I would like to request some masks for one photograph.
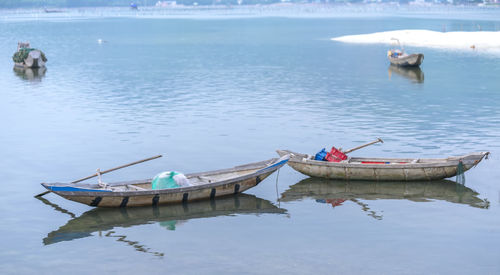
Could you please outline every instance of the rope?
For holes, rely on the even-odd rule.
[[[280,207],[279,193],[278,189],[278,185],[279,175],[280,170],[279,168],[277,172],[276,183],[276,193],[277,197],[278,207]]]
[[[462,185],[465,185],[465,176],[464,171],[465,173],[465,168],[463,164],[462,160],[459,160],[459,162],[457,166],[456,182]]]

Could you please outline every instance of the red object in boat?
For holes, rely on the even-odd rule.
[[[347,159],[347,156],[335,147],[332,147],[330,152],[326,154],[325,160],[331,162],[340,162]]]
[[[384,162],[368,161],[363,161],[360,163],[365,164],[389,164],[392,162]],[[396,162],[399,164],[404,164],[408,162],[406,162]]]

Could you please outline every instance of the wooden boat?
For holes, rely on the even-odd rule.
[[[22,42],[18,42],[18,47],[16,52],[13,57],[14,61],[15,67],[24,68],[39,68],[45,66],[46,58],[44,54],[39,50],[30,48],[29,42],[24,43]],[[23,51],[25,54],[27,51],[27,55],[22,55]],[[24,56],[26,58],[18,57],[20,56]]]
[[[41,53],[39,50],[33,50],[28,53],[28,57],[23,61],[25,62],[15,62],[15,66],[17,67],[24,68],[39,68],[45,66],[45,61],[43,61]]]
[[[418,159],[396,158],[370,158],[352,157],[340,162],[315,161],[313,156],[293,152],[286,150],[277,150],[277,154],[283,156],[291,153],[291,157],[288,163],[292,168],[308,176],[334,179],[355,180],[396,181],[442,180],[442,179],[456,176],[459,164],[462,163],[464,173],[479,163],[490,152],[478,152],[460,156],[437,159]]]
[[[388,58],[391,64],[396,66],[409,67],[417,67],[421,65],[424,59],[424,55],[420,53],[418,54],[407,54],[403,53],[400,55],[388,55]]]
[[[281,195],[280,201],[285,202],[300,200],[307,198],[311,198],[321,202],[327,202],[334,203],[335,201],[348,200],[356,202],[355,200],[409,200],[415,202],[427,202],[437,200],[466,205],[477,208],[488,208],[489,204],[488,200],[479,198],[477,192],[465,186],[449,180],[445,180],[429,182],[397,182],[391,181],[387,182],[347,181],[333,180],[317,178],[307,178],[292,186]]]
[[[44,12],[47,13],[61,13],[65,12],[63,10],[51,9],[44,8]]]
[[[186,176],[192,186],[157,190],[152,190],[151,179],[122,182],[110,183],[105,185],[80,183],[76,184],[66,183],[42,183],[42,185],[50,191],[70,200],[97,207],[121,207],[155,205],[164,204],[186,202],[204,199],[212,199],[216,197],[235,194],[242,192],[257,185],[268,176],[280,168],[287,163],[289,156],[285,156],[255,163],[248,164],[228,169],[207,172],[188,174]]]
[[[399,49],[393,49],[389,50],[387,55],[389,60],[392,65],[404,67],[417,67],[421,65],[423,61],[424,57],[424,55],[420,53],[416,54],[407,54],[402,46],[398,38],[391,38],[391,40],[396,40],[399,46]]]
[[[257,197],[253,195],[243,194],[239,194],[234,196],[225,197],[209,200],[198,201],[185,204],[164,205],[156,207],[140,207],[116,209],[110,208],[96,208],[86,212],[78,217],[71,213],[53,204],[42,198],[40,200],[64,213],[71,215],[72,219],[58,229],[51,232],[42,240],[45,245],[57,243],[63,241],[70,241],[91,236],[95,232],[108,231],[117,228],[126,228],[144,224],[157,223],[161,225],[165,225],[167,230],[175,230],[175,226],[181,224],[186,221],[194,219],[241,214],[259,215],[262,214],[286,214],[286,209],[279,208],[269,201]]]

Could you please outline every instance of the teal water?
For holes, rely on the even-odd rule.
[[[479,23],[483,30],[498,30],[500,23],[492,19],[497,11],[480,21],[481,13],[457,19],[446,13],[431,16],[299,18],[294,17],[214,18],[136,18],[132,16],[38,18],[5,11],[0,20],[0,169],[3,178],[0,199],[0,270],[2,274],[72,272],[76,274],[91,273],[279,273],[492,273],[500,273],[500,178],[500,57],[478,53],[407,47],[408,51],[423,51],[426,57],[420,71],[403,71],[390,68],[385,56],[388,46],[343,44],[329,40],[335,36],[401,29],[474,30]],[[354,147],[377,137],[383,138],[385,143],[354,152],[352,156],[436,157],[488,150],[492,156],[467,173],[465,186],[457,185],[452,178],[443,182],[410,184],[341,182],[310,179],[286,166],[243,196],[190,205],[190,209],[168,206],[157,209],[97,210],[48,194],[40,201],[32,196],[43,191],[40,182],[70,181],[92,174],[96,168],[104,169],[162,153],[166,157],[105,175],[104,181],[149,178],[163,170],[193,172],[224,168],[274,157],[277,148],[313,153],[327,146]],[[34,47],[43,49],[49,60],[45,72],[15,72],[10,61],[18,40],[29,40]]]

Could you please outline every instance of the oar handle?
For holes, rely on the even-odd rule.
[[[383,140],[379,138],[377,138],[377,140],[371,142],[354,148],[347,150],[342,153],[347,154],[354,151],[371,145],[379,142],[383,143]]]
[[[127,164],[123,165],[113,168],[104,171],[100,171],[99,174],[103,175],[104,174],[120,169],[137,164],[151,160],[162,157],[162,155],[159,155],[145,159],[137,161]],[[94,177],[98,176],[98,173],[96,173],[95,174],[88,176],[84,178],[79,179],[72,182],[70,183],[77,183]]]
[[[162,157],[162,155],[159,155],[137,161],[123,165],[113,168],[104,171],[100,171],[99,175],[100,174],[104,174],[123,168],[137,164],[144,162]],[[98,173],[96,173],[92,175],[84,178],[82,178],[72,182],[70,183],[77,183],[94,177],[98,176]],[[40,197],[51,192],[52,191],[46,191],[44,192],[34,196],[36,197]]]

